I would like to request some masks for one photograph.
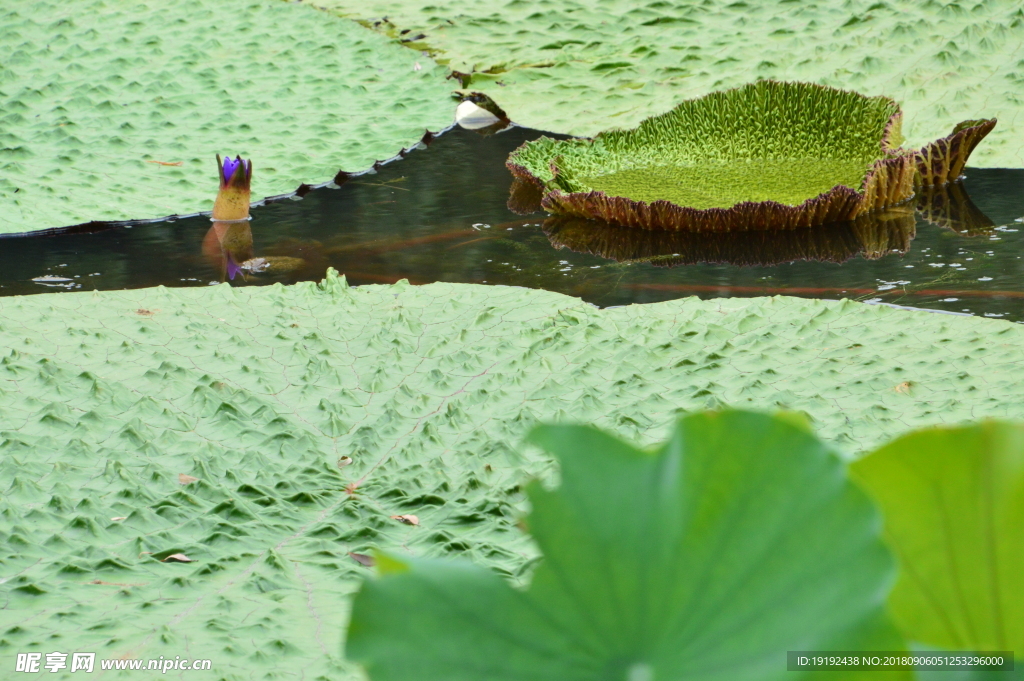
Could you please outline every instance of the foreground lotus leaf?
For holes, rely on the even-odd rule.
[[[355,598],[346,647],[349,658],[363,663],[372,681],[686,681],[765,681],[795,678],[782,663],[788,650],[900,650],[903,645],[883,609],[894,565],[881,541],[878,513],[847,478],[843,461],[805,429],[784,417],[728,410],[683,418],[665,444],[653,452],[637,449],[594,428],[577,426],[541,426],[530,439],[560,462],[561,486],[549,492],[536,480],[526,487],[532,510],[524,522],[543,554],[527,589],[514,589],[492,571],[465,561],[425,560],[387,553],[378,562],[382,578],[365,582]],[[911,674],[894,672],[874,678],[909,679]]]
[[[665,114],[647,119],[633,130],[602,132],[593,139],[554,140],[543,138],[525,144],[510,155],[507,165],[515,177],[531,182],[543,192],[542,206],[549,212],[601,219],[644,229],[719,231],[797,229],[846,220],[910,199],[916,178],[930,184],[955,180],[975,145],[994,127],[995,121],[971,121],[956,127],[953,134],[916,152],[900,148],[902,113],[895,101],[812,84],[760,81],[753,84],[684,102]]]
[[[901,564],[900,576],[889,599],[889,610],[909,640],[946,650],[991,651],[1014,651],[1018,674],[997,677],[1019,679],[1024,651],[1024,540],[1024,429],[1023,425],[992,421],[964,427],[931,429],[909,434],[851,464],[851,475],[875,498],[883,512],[887,537]]]

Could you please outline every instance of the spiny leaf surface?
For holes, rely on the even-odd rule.
[[[325,183],[341,170],[358,171],[417,143],[426,129],[439,130],[450,124],[455,109],[445,71],[421,55],[402,48],[347,19],[330,16],[303,5],[272,0],[183,0],[122,2],[109,0],[13,0],[0,7],[0,194],[0,234],[28,232],[98,220],[144,219],[209,210],[218,187],[215,154],[249,157],[254,162],[253,199],[292,192],[302,183]]]
[[[628,130],[647,117],[665,112],[683,100],[765,78],[787,81],[805,81],[894,98],[903,108],[907,145],[917,147],[946,135],[961,120],[997,116],[1000,124],[972,158],[972,165],[983,167],[1024,167],[1024,100],[1019,96],[1024,79],[1024,11],[1017,2],[963,2],[904,0],[866,0],[765,3],[746,0],[706,0],[700,3],[653,0],[502,0],[496,3],[429,3],[407,0],[312,0],[312,4],[355,18],[378,21],[375,28],[397,37],[422,36],[413,46],[434,50],[437,61],[470,76],[467,90],[485,92],[520,125],[588,137],[615,125]]]
[[[348,612],[348,597],[367,570],[348,554],[370,555],[376,549],[436,558],[459,556],[518,581],[538,552],[515,528],[524,501],[519,485],[550,470],[551,459],[521,445],[525,434],[537,421],[586,422],[645,445],[664,440],[679,414],[724,405],[803,411],[822,438],[848,453],[870,448],[913,427],[982,417],[1024,417],[1024,386],[1016,377],[1024,356],[1024,327],[1001,321],[897,310],[854,303],[787,298],[683,300],[602,310],[561,294],[520,288],[450,284],[349,287],[333,273],[321,285],[185,288],[49,294],[0,298],[0,564],[0,641],[7,652],[74,650],[144,659],[187,654],[214,660],[217,678],[249,679],[254,667],[281,678],[351,678],[338,649]],[[180,552],[195,562],[160,561]],[[391,518],[415,514],[419,526]]]

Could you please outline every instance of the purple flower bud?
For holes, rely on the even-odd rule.
[[[226,157],[222,159],[218,154],[217,159],[220,183],[218,195],[215,201],[212,217],[216,220],[230,220],[243,219],[249,216],[250,196],[250,188],[252,173],[252,164],[250,160],[243,160],[239,155],[234,158]]]
[[[223,159],[222,180],[225,184],[229,182],[234,174],[237,167],[242,164],[242,160],[237,155],[234,160],[227,156]]]
[[[221,187],[226,186],[231,184],[237,170],[241,167],[242,171],[235,183],[236,186],[248,186],[251,175],[251,161],[241,159],[241,157],[236,155],[235,159],[225,156],[221,163]],[[218,161],[220,159],[218,154]]]

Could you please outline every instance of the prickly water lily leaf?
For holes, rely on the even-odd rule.
[[[349,287],[333,270],[322,282],[288,286],[167,288],[0,297],[0,581],[2,638],[15,651],[104,650],[111,658],[189,655],[215,661],[216,679],[251,681],[253,669],[285,681],[362,679],[339,651],[353,593],[369,570],[347,554],[409,550],[421,556],[465,558],[515,579],[529,569],[538,549],[516,526],[525,504],[520,484],[552,469],[550,456],[519,446],[538,419],[589,423],[645,445],[664,441],[679,415],[723,403],[803,411],[823,439],[850,453],[871,449],[911,428],[983,417],[1024,418],[1024,326],[999,320],[904,311],[853,302],[788,298],[683,299],[604,310],[558,293],[512,287],[448,284]],[[390,519],[390,515],[416,515],[418,527]],[[159,562],[181,552],[195,563]],[[913,387],[908,395],[893,389],[907,380]],[[182,486],[181,473],[199,479]]]
[[[466,93],[486,93],[521,126],[589,137],[613,125],[628,129],[688,98],[742,85],[756,78],[811,82],[894,98],[904,108],[907,146],[914,149],[947,133],[951,123],[983,114],[998,117],[1001,123],[971,161],[979,167],[1024,167],[1024,100],[1019,95],[1024,76],[1021,34],[1024,12],[1017,2],[922,2],[918,0],[861,0],[773,3],[703,0],[699,3],[656,0],[497,0],[485,3],[438,3],[403,0],[306,0],[359,19],[396,38],[418,36],[417,49],[428,49],[460,76]]]
[[[218,185],[213,169],[215,153],[239,155],[254,162],[253,199],[290,193],[301,185],[328,182],[341,170],[358,171],[416,144],[428,129],[436,131],[451,123],[454,107],[444,69],[432,64],[418,70],[414,66],[422,57],[353,22],[319,12],[303,4],[266,0],[186,0],[122,3],[103,0],[15,0],[0,7],[0,195],[0,234],[22,233],[89,222],[152,218],[211,209]]]
[[[926,145],[916,153],[917,173],[916,183],[923,187],[941,186],[961,178],[964,169],[971,154],[978,145],[996,127],[997,119],[966,120],[956,125],[951,134]]]
[[[851,473],[878,502],[884,513],[887,538],[900,563],[900,576],[889,600],[893,617],[909,640],[946,650],[1015,651],[1018,667],[1024,665],[1024,535],[1024,426],[992,421],[964,428],[927,430],[906,435],[852,464]]]
[[[543,555],[528,588],[519,591],[484,568],[462,563],[386,557],[380,579],[366,582],[355,599],[347,644],[347,656],[364,664],[373,681],[569,680],[634,681],[658,679],[787,679],[786,650],[897,650],[903,645],[884,614],[884,602],[895,567],[881,540],[878,514],[866,496],[847,480],[843,461],[805,429],[785,419],[742,411],[691,415],[680,422],[670,440],[655,452],[641,451],[595,429],[577,426],[549,426],[536,429],[531,439],[556,457],[561,466],[561,486],[551,492],[535,481],[527,489],[532,508],[527,524]]]
[[[902,115],[897,104],[886,97],[867,98],[856,93],[810,84],[761,81],[746,86],[683,102],[668,113],[648,119],[632,130],[603,132],[591,140],[543,138],[526,143],[511,154],[506,164],[515,177],[532,183],[543,192],[542,206],[550,212],[602,220],[645,229],[712,232],[795,229],[848,220],[911,198],[920,155],[900,149]],[[991,122],[965,130],[957,129],[949,139],[927,146],[928,179],[942,182],[956,178],[972,148],[995,124]]]

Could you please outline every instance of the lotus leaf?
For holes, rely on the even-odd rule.
[[[956,429],[932,429],[903,436],[851,465],[851,474],[876,498],[884,513],[888,541],[900,560],[900,577],[889,600],[892,614],[908,639],[937,649],[1016,652],[1018,669],[1024,665],[1024,491],[1024,426],[997,422],[988,422]]]
[[[382,579],[366,581],[355,598],[345,653],[365,666],[373,681],[501,681],[782,680],[792,676],[785,666],[786,650],[901,650],[903,644],[883,609],[894,566],[881,541],[877,510],[847,478],[844,463],[803,427],[763,414],[726,411],[683,418],[667,443],[654,452],[638,450],[597,430],[579,426],[540,427],[530,438],[557,457],[561,472],[561,487],[551,492],[535,481],[526,489],[533,509],[525,522],[544,556],[525,590],[517,590],[490,571],[467,562],[426,561],[389,554],[381,560]],[[907,672],[882,674],[880,678],[911,678]]]
[[[976,117],[980,111],[1000,119],[1000,125],[971,161],[978,166],[1024,168],[1024,99],[1020,95],[1024,77],[1024,8],[1012,0],[971,1],[939,0],[821,0],[813,2],[753,2],[749,0],[703,0],[699,2],[666,2],[662,0],[546,0],[443,3],[408,0],[304,0],[362,20],[382,32],[430,53],[460,76],[466,92],[485,92],[517,123],[533,128],[590,137],[613,124],[628,129],[686,99],[741,85],[759,78],[810,82],[895,98],[904,110],[907,147],[917,148],[946,134],[951,122]]]
[[[605,132],[590,140],[573,139],[557,141],[545,138],[526,143],[511,154],[506,164],[515,176],[543,190],[542,206],[549,212],[602,219],[636,228],[711,232],[794,229],[842,221],[909,200],[917,174],[928,184],[941,184],[958,177],[971,150],[994,125],[994,121],[971,121],[956,128],[951,136],[912,153],[900,148],[902,115],[897,104],[886,97],[867,98],[856,93],[809,84],[760,81],[750,85],[684,102],[667,113],[647,120],[634,130]]]
[[[145,0],[129,3],[100,0],[11,0],[0,8],[0,237],[90,222],[152,218],[210,210],[218,186],[211,170],[216,152],[254,159],[253,198],[293,193],[301,184],[327,183],[341,170],[361,170],[418,143],[426,129],[437,130],[451,124],[454,107],[444,70],[432,62],[349,20],[327,15],[301,4],[267,0]]]
[[[216,679],[252,679],[252,668],[278,679],[357,679],[338,651],[352,593],[366,569],[347,554],[402,548],[433,558],[458,555],[516,580],[530,570],[537,549],[514,528],[524,502],[519,486],[527,476],[546,476],[551,458],[519,446],[537,420],[585,422],[646,445],[663,440],[679,415],[722,403],[803,411],[828,443],[849,453],[871,448],[913,427],[985,417],[1024,418],[1024,384],[1017,378],[1024,359],[1024,327],[1004,321],[895,310],[861,303],[787,298],[679,300],[605,310],[553,292],[512,287],[447,284],[350,287],[332,271],[324,281],[290,286],[167,288],[0,297],[0,568],[0,638],[7,651],[97,650],[112,657],[190,656],[215,660]],[[194,559],[187,563],[158,560],[177,552]],[[408,525],[390,516],[416,515],[420,525]]]

